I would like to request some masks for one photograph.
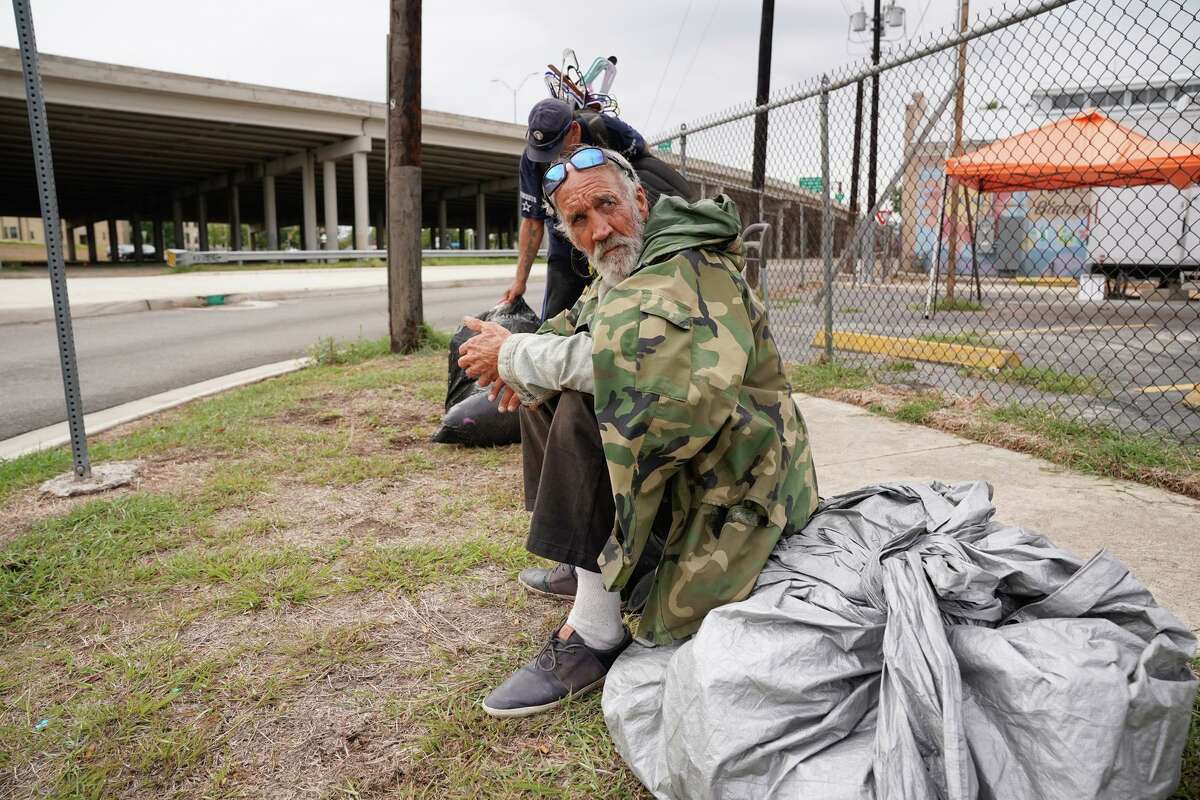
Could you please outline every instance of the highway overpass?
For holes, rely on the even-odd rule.
[[[40,59],[61,214],[73,227],[120,219],[153,223],[159,253],[164,230],[176,229],[167,241],[180,242],[183,223],[237,223],[261,230],[260,245],[275,250],[279,228],[301,225],[303,249],[318,249],[320,230],[329,225],[355,226],[355,249],[367,248],[369,230],[384,219],[385,104],[42,54]],[[523,126],[425,109],[422,114],[423,184],[423,226],[435,231],[458,228],[508,235],[517,227],[516,173],[524,135]],[[0,216],[40,216],[18,50],[0,49]],[[818,196],[771,179],[765,204],[768,218],[792,230],[780,242],[787,250],[815,250]],[[721,165],[690,160],[687,174],[709,196],[722,188],[735,195],[748,222],[757,204],[747,190],[750,174]],[[232,249],[250,248],[251,243],[232,241]]]

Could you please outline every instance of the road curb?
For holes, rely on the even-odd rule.
[[[318,289],[273,290],[241,293],[211,293],[161,298],[153,298],[95,303],[71,304],[72,319],[79,319],[130,313],[204,307],[212,304],[207,298],[221,296],[226,304],[255,300],[283,300],[386,292],[386,285]],[[0,309],[0,325],[38,323],[54,320],[53,307],[48,306],[28,309]],[[513,279],[509,276],[492,278],[438,279],[422,282],[423,289],[457,288],[479,286],[508,286]]]
[[[868,353],[895,358],[957,365],[976,368],[997,369],[1020,366],[1019,355],[1012,350],[927,341],[919,339],[841,331],[833,331],[833,348],[840,350]],[[817,331],[810,346],[823,347],[825,343],[825,331]]]
[[[175,389],[85,415],[85,431],[90,436],[160,411],[166,410],[194,400],[296,371],[311,363],[309,358],[301,358],[255,367]],[[70,441],[66,421],[0,441],[0,461],[16,458],[29,453],[61,446]]]

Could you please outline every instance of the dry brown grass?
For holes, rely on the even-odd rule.
[[[642,792],[608,741],[595,695],[536,720],[499,722],[484,716],[477,703],[508,672],[530,655],[567,609],[559,602],[526,596],[513,580],[518,568],[535,562],[525,552],[518,449],[468,450],[429,443],[439,417],[445,359],[441,354],[318,368],[166,413],[104,436],[102,446],[136,455],[144,464],[138,484],[99,499],[46,500],[27,484],[0,502],[0,662],[0,797],[253,798],[350,797],[633,797]]]

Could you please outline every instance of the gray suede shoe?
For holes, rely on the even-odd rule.
[[[576,568],[572,565],[560,563],[549,569],[535,567],[522,570],[518,577],[519,583],[533,593],[569,600],[573,600],[576,593],[577,585]]]
[[[608,671],[616,659],[632,640],[630,632],[625,628],[623,640],[611,650],[595,651],[586,646],[581,637],[574,631],[567,640],[559,639],[557,628],[538,654],[529,662],[514,673],[483,701],[483,709],[489,716],[504,718],[529,716],[552,709],[568,697],[581,695],[602,685]]]

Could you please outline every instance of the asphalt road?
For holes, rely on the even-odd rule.
[[[384,292],[367,293],[205,308],[147,312],[75,320],[74,328],[85,412],[91,412],[248,368],[302,356],[319,337],[331,336],[345,340],[380,337],[388,333]],[[0,325],[0,440],[65,420],[65,406],[53,323]],[[464,314],[478,314],[493,305],[504,288],[498,285],[425,290],[425,317],[434,327],[453,330]],[[545,284],[531,284],[527,298],[538,310]]]

